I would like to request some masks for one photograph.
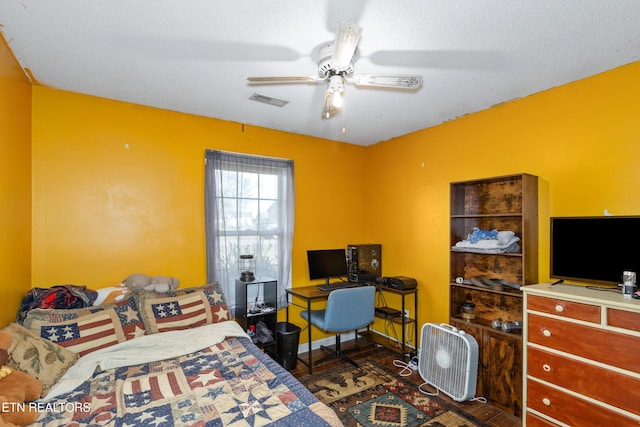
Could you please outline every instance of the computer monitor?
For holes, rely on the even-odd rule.
[[[348,275],[347,263],[346,258],[346,253],[345,249],[326,249],[324,250],[308,250],[307,254],[309,270],[309,276],[310,280],[324,279],[326,284],[329,285],[330,279],[338,277],[344,277]]]

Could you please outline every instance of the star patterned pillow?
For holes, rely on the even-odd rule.
[[[218,282],[213,282],[203,286],[188,288],[181,288],[163,293],[142,290],[138,292],[136,296],[138,305],[140,308],[140,314],[148,334],[153,333],[156,328],[152,325],[154,313],[149,310],[148,300],[173,299],[195,293],[201,293],[204,297],[205,308],[207,312],[206,323],[215,323],[223,321],[230,320],[230,314],[228,308],[221,286]]]

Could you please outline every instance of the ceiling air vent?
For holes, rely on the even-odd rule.
[[[279,107],[283,107],[285,105],[289,102],[284,100],[256,93],[255,93],[248,99],[263,103]]]

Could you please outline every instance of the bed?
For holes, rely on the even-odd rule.
[[[13,324],[5,328],[18,338],[20,346],[12,352],[17,367],[43,380],[43,395],[36,405],[41,412],[34,426],[86,426],[103,425],[126,426],[262,426],[266,425],[297,426],[342,426],[334,411],[322,403],[292,375],[257,347],[239,324],[230,319],[225,301],[219,285],[211,284],[202,287],[178,290],[162,294],[148,292],[128,297],[119,302],[78,309],[36,309],[29,311],[21,325]],[[35,357],[17,357],[33,351],[35,344],[49,346]],[[180,315],[166,315],[172,310]]]

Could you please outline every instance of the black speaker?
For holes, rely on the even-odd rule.
[[[381,244],[349,244],[347,250],[348,278],[350,282],[375,281],[381,277],[382,264],[381,261]]]

